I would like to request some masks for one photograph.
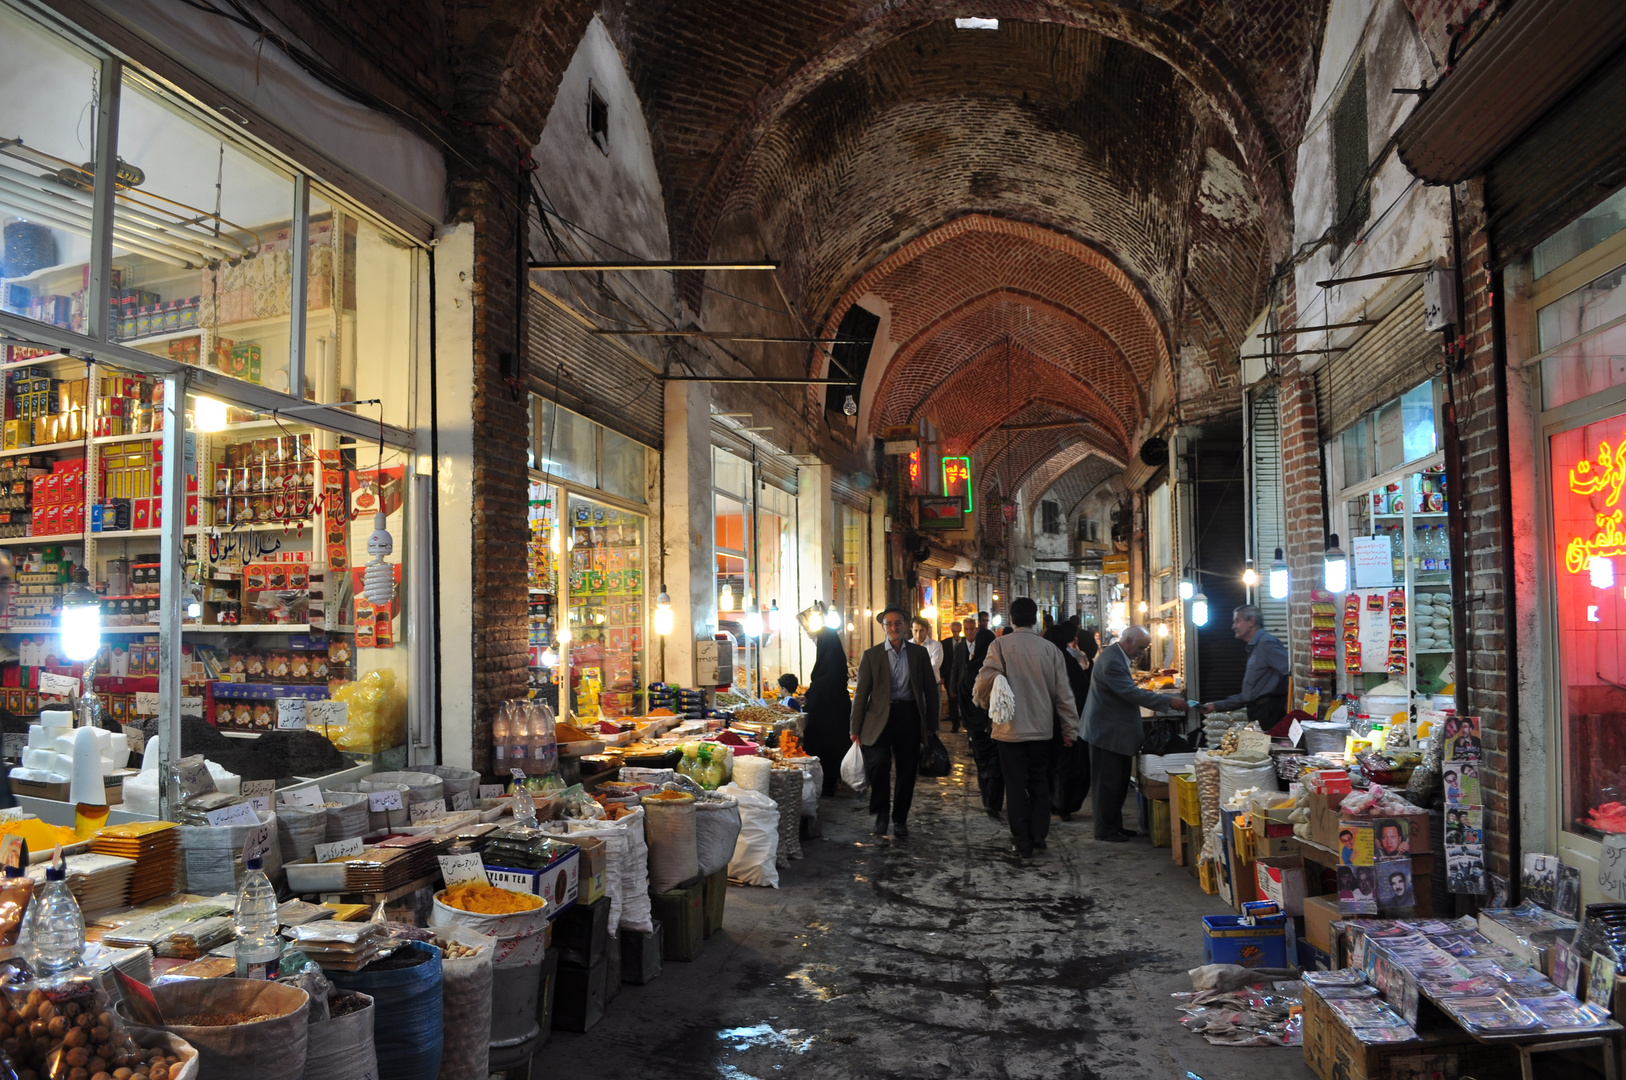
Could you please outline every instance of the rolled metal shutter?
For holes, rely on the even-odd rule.
[[[1441,334],[1424,329],[1423,295],[1421,287],[1407,297],[1348,350],[1322,366],[1315,373],[1319,430],[1323,442],[1341,434],[1366,414],[1431,377],[1438,368],[1442,353]]]
[[[1250,390],[1248,405],[1250,412],[1250,445],[1254,532],[1253,560],[1262,585],[1256,590],[1256,604],[1265,618],[1265,628],[1286,642],[1290,641],[1286,600],[1271,600],[1268,590],[1269,573],[1276,548],[1286,548],[1282,485],[1282,467],[1279,399],[1274,387]]]
[[[611,338],[593,333],[548,300],[532,295],[527,303],[528,389],[598,423],[657,450],[664,446],[664,390],[659,376],[637,360]]]

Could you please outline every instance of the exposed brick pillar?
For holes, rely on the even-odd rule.
[[[1282,479],[1285,526],[1285,556],[1290,572],[1291,587],[1288,601],[1289,645],[1295,691],[1299,692],[1318,684],[1328,693],[1332,691],[1331,679],[1312,677],[1309,645],[1311,626],[1311,591],[1321,587],[1325,545],[1324,485],[1321,464],[1319,427],[1313,377],[1299,372],[1297,359],[1291,359],[1283,367],[1278,396],[1281,419]]]
[[[1459,713],[1481,717],[1483,759],[1481,770],[1487,870],[1511,879],[1510,854],[1515,808],[1510,806],[1508,623],[1507,605],[1517,601],[1505,594],[1503,568],[1514,552],[1504,549],[1503,519],[1508,497],[1503,478],[1490,269],[1490,247],[1484,224],[1481,183],[1464,185],[1460,216],[1460,247],[1464,290],[1463,335],[1451,361],[1462,366],[1452,379],[1461,449],[1462,490],[1451,493],[1465,519],[1466,595],[1455,598],[1466,631],[1466,670],[1457,672],[1457,702]]]
[[[473,408],[474,445],[470,510],[474,537],[473,566],[473,760],[477,767],[490,768],[491,723],[500,702],[524,695],[528,675],[527,570],[527,470],[528,418],[524,393],[513,391],[504,376],[505,356],[512,372],[523,371],[522,336],[516,332],[519,302],[515,244],[516,209],[511,178],[504,187],[489,177],[454,171],[449,190],[453,220],[471,222],[475,228]],[[512,147],[492,146],[497,161],[513,157]]]

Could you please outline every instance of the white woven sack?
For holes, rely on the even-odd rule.
[[[742,826],[728,870],[729,878],[742,884],[777,887],[779,878],[775,863],[778,852],[779,809],[777,804],[765,794],[735,785],[726,785],[718,791],[735,799],[739,805]]]
[[[741,829],[741,819],[737,800],[730,799],[697,801],[695,805],[696,850],[700,875],[709,876],[728,867]]]

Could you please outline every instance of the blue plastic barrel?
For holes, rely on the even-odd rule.
[[[409,968],[371,972],[323,971],[329,980],[340,989],[366,993],[374,998],[374,1030],[379,1080],[437,1080],[443,1049],[441,951],[426,942],[410,942],[402,948],[429,952],[430,960]]]

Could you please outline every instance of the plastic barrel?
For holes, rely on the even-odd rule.
[[[340,989],[363,992],[375,999],[374,1030],[379,1080],[434,1080],[439,1075],[443,1041],[442,1016],[442,974],[440,949],[425,942],[411,942],[402,948],[429,952],[430,960],[410,968],[371,972],[347,972],[331,968],[323,973]]]

